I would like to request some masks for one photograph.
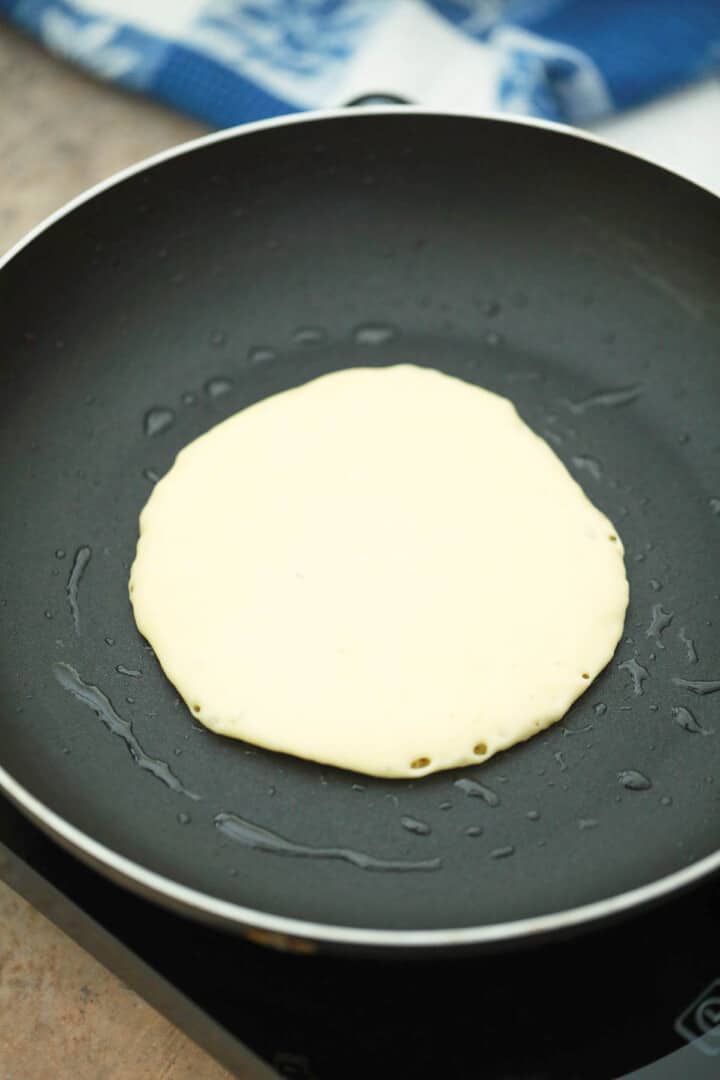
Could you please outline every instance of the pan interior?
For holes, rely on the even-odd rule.
[[[717,199],[652,166],[558,132],[465,118],[392,114],[325,119],[273,128],[207,145],[139,173],[77,208],[20,252],[0,273],[3,361],[0,372],[0,581],[2,766],[41,801],[113,850],[184,885],[259,911],[349,927],[428,929],[476,926],[557,912],[626,891],[689,865],[718,848],[719,698],[706,690],[720,678],[714,622],[719,617],[720,437]],[[347,365],[423,363],[508,396],[617,525],[626,547],[631,596],[624,638],[612,663],[559,725],[483,765],[409,781],[367,778],[220,739],[193,722],[135,629],[126,591],[140,508],[181,447],[220,420],[268,395]]]

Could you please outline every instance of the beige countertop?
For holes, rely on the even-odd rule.
[[[229,1080],[229,1074],[135,994],[7,887],[0,883],[0,1080]],[[203,132],[202,126],[154,105],[87,79],[0,24],[0,251],[4,251],[36,223],[79,192],[130,163]]]

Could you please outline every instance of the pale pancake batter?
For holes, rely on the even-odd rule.
[[[548,445],[525,425],[507,399],[431,369],[406,366],[338,371],[252,406],[217,426],[182,450],[170,472],[157,484],[140,518],[141,534],[129,584],[137,625],[194,715],[215,732],[309,759],[375,775],[409,777],[481,761],[556,722],[608,663],[621,636],[628,597],[621,542],[612,523],[593,506]]]

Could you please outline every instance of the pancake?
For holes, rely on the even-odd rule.
[[[255,404],[216,426],[183,449],[144,507],[129,588],[137,626],[194,716],[214,732],[311,760],[376,776],[409,777],[480,762],[558,721],[608,663],[621,636],[628,599],[622,544],[613,524],[589,500],[551,448],[524,423],[509,400],[429,368],[405,365],[341,370]]]

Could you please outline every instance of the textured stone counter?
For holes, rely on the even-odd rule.
[[[0,250],[4,250],[46,215],[86,188],[122,168],[160,150],[193,137],[206,130],[197,123],[148,102],[87,78],[66,64],[56,60],[0,22]]]

